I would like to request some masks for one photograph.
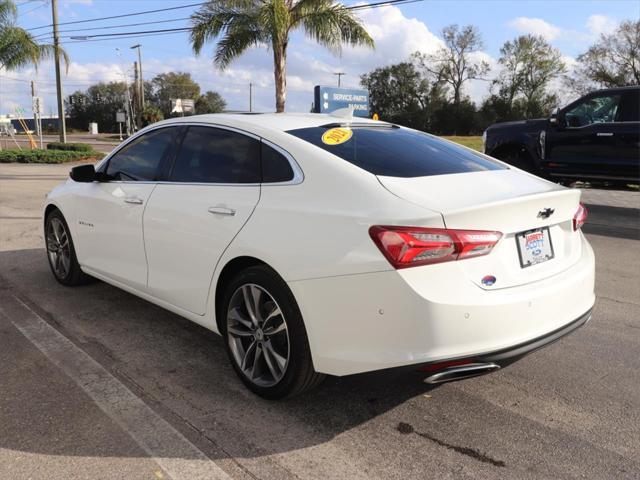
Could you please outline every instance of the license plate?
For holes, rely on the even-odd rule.
[[[518,233],[516,237],[520,263],[521,267],[524,268],[539,264],[554,258],[554,252],[549,229],[547,227]]]

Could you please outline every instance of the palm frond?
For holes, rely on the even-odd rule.
[[[17,8],[14,2],[10,0],[0,0],[0,28],[7,27],[13,25],[16,19],[17,15]]]
[[[218,42],[214,59],[215,63],[223,70],[228,65],[235,59],[252,46],[256,46],[262,43],[261,30],[253,28],[232,28],[228,29],[225,35]]]
[[[190,38],[193,50],[198,55],[206,43],[225,33],[231,28],[236,31],[239,31],[243,25],[254,30],[258,17],[258,2],[254,0],[219,0],[206,3],[199,8],[191,17],[192,28]]]
[[[343,44],[355,45],[362,45],[374,48],[374,41],[353,13],[340,4],[335,4],[329,0],[303,0],[295,6],[294,27],[301,25],[307,35],[332,51],[339,53]]]

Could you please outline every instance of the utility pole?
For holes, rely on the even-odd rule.
[[[52,10],[52,19],[54,43],[54,57],[56,82],[59,129],[59,141],[66,144],[66,132],[65,117],[63,99],[63,91],[61,79],[60,66],[59,40],[57,10],[57,0],[51,0]]]
[[[139,81],[140,97],[140,102],[141,110],[143,110],[145,105],[144,92],[144,84],[142,72],[141,49],[141,44],[137,44],[129,48],[133,49],[137,49],[138,55]]]
[[[134,62],[134,90],[135,102],[134,102],[136,113],[136,120],[137,128],[140,129],[142,125],[142,105],[140,93],[141,92],[140,83],[139,85],[140,80],[138,66],[138,62]]]
[[[252,83],[249,83],[249,112],[252,112]]]
[[[341,76],[346,75],[346,73],[344,72],[335,72],[334,75],[336,75],[338,78],[338,87],[342,86],[341,85]]]
[[[127,137],[131,135],[133,131],[132,124],[132,104],[129,90],[129,86],[126,74],[126,72],[120,67],[121,72],[124,80],[125,86],[125,93],[124,104],[126,115],[126,131]],[[119,47],[115,47],[116,53],[122,61],[122,53]]]

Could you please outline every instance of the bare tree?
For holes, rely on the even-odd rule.
[[[463,86],[468,80],[482,78],[489,70],[489,64],[485,61],[474,58],[473,54],[483,49],[483,43],[478,29],[474,26],[468,25],[461,28],[454,24],[444,28],[442,32],[444,44],[435,54],[415,54],[416,61],[424,68],[452,88],[454,105],[459,106],[461,99]]]
[[[640,20],[634,21],[623,21],[612,34],[602,34],[597,42],[584,53],[577,57],[578,65],[574,76],[567,79],[568,84],[580,93],[597,88],[615,87],[631,85],[640,85]]]

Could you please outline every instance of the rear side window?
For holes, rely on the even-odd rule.
[[[287,132],[339,157],[375,175],[397,177],[416,177],[471,172],[476,171],[506,169],[502,165],[480,154],[421,132],[391,126],[369,127],[335,128],[328,126],[291,130]],[[335,130],[338,135],[333,135],[331,130]]]
[[[152,131],[138,138],[111,157],[105,173],[114,180],[133,181],[146,181],[155,180],[160,163],[172,146],[177,133],[178,129],[169,127]]]
[[[206,183],[260,183],[260,143],[257,139],[232,131],[217,128],[192,126],[188,129],[176,158],[170,177],[170,181],[183,182]]]
[[[622,110],[621,115],[621,122],[640,122],[640,89],[635,89],[625,93],[621,107]]]
[[[263,183],[274,183],[291,181],[294,177],[294,173],[288,159],[280,152],[263,142],[261,145],[262,171]]]

